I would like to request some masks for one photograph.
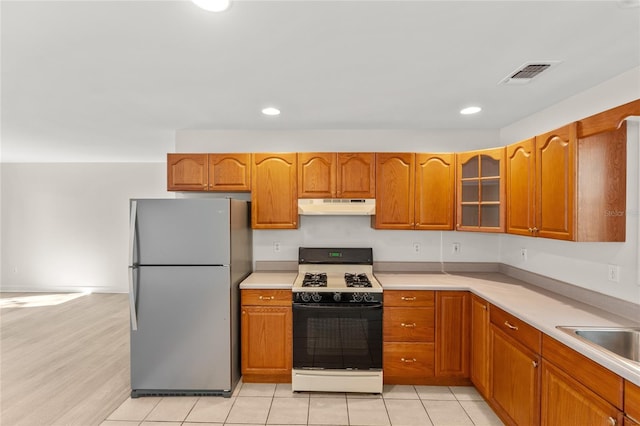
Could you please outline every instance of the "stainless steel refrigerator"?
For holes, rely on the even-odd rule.
[[[240,342],[239,283],[252,271],[252,237],[249,202],[230,199],[134,199],[130,201],[130,242],[129,293],[131,320],[130,344],[131,356],[131,397],[149,395],[217,395],[230,396],[240,377]]]

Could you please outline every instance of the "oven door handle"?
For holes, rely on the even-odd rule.
[[[336,304],[330,303],[321,304],[315,303],[293,303],[293,308],[312,308],[316,309],[331,308],[345,308],[368,309],[379,309],[383,307],[382,303],[361,305],[362,304],[349,304],[341,303],[343,304],[334,303]]]

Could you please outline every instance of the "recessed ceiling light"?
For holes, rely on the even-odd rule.
[[[230,4],[230,0],[192,0],[192,2],[202,9],[213,12],[220,12],[226,10]]]
[[[464,115],[468,115],[475,114],[481,111],[482,109],[481,107],[475,106],[469,106],[471,107],[462,108],[464,109],[460,110],[460,114]]]
[[[272,107],[267,107],[262,109],[262,113],[265,115],[274,116],[276,116],[280,114],[280,110],[276,108]]]

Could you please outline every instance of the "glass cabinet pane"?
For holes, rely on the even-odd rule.
[[[462,165],[462,178],[475,178],[479,177],[478,157],[474,156],[468,161]]]
[[[486,179],[482,181],[481,185],[482,189],[482,194],[481,198],[484,202],[488,201],[492,201],[499,202],[500,200],[500,179]]]
[[[500,176],[500,161],[492,158],[486,155],[481,155],[481,177],[496,177]]]
[[[476,179],[472,181],[462,181],[462,202],[479,202],[479,183]]]
[[[479,205],[462,205],[462,221],[461,226],[479,226]]]
[[[480,226],[485,227],[500,227],[500,206],[496,204],[497,205],[481,205],[481,221]]]

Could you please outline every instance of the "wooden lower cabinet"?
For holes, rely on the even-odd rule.
[[[490,396],[489,403],[501,419],[508,425],[526,426],[539,424],[540,390],[541,332],[513,315],[495,306],[490,307]]]
[[[478,391],[485,399],[489,399],[489,380],[490,364],[489,341],[489,328],[490,324],[489,313],[490,306],[487,301],[475,295],[471,295],[470,310],[470,379]]]
[[[291,382],[292,354],[292,323],[291,290],[242,290],[241,325],[241,367],[244,382],[257,382],[286,383]]]
[[[383,370],[384,384],[429,384],[434,375],[435,341],[435,293],[431,291],[415,291],[394,290],[385,292],[385,298],[383,314]]]
[[[628,381],[624,381],[624,403],[625,421],[625,425],[636,425],[640,424],[640,386],[634,384]]]
[[[623,424],[623,415],[620,411],[563,371],[547,361],[543,359],[542,370],[542,390],[541,423],[544,426],[585,425],[608,425],[613,426]]]
[[[460,384],[469,384],[469,358],[470,328],[469,324],[470,318],[470,294],[466,291],[436,291],[436,338],[435,375],[438,377],[457,378],[461,379]]]

